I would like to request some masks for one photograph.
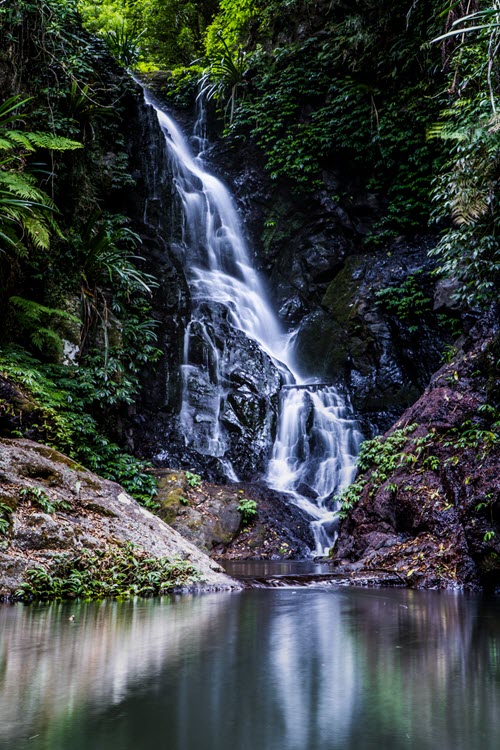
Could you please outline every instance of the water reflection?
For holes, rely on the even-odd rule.
[[[327,575],[332,573],[332,566],[327,563],[321,563],[310,560],[304,560],[300,561],[292,560],[267,560],[222,560],[221,564],[228,575],[241,579],[267,578],[271,577],[282,576]]]
[[[457,594],[320,588],[259,590],[146,602],[23,608],[0,607],[0,747],[42,750],[145,750],[151,748],[185,750],[359,750],[413,748],[417,750],[476,750],[500,746],[500,631],[499,604]]]

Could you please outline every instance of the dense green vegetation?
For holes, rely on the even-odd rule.
[[[122,131],[128,83],[106,54],[103,45],[81,28],[76,2],[57,0],[24,0],[16,4],[0,5],[0,75],[2,103],[0,114],[0,312],[1,373],[22,388],[30,400],[30,418],[14,412],[8,399],[0,399],[0,411],[15,425],[14,434],[42,439],[108,478],[121,481],[138,499],[150,504],[156,487],[144,464],[125,454],[113,441],[115,420],[123,406],[132,403],[138,390],[140,369],[159,358],[149,299],[157,281],[141,269],[140,238],[131,230],[129,218],[117,211],[123,191],[134,182],[127,170],[128,158]]]
[[[366,240],[369,247],[402,233],[420,231],[428,224],[431,211],[443,237],[435,250],[442,272],[458,280],[457,298],[471,306],[490,304],[497,281],[498,265],[494,196],[498,174],[497,76],[495,59],[498,49],[498,8],[491,2],[466,3],[434,0],[406,4],[365,0],[348,6],[340,0],[271,0],[252,3],[247,0],[223,0],[206,3],[182,0],[139,0],[131,5],[123,0],[103,0],[97,4],[79,2],[88,27],[106,37],[120,27],[139,40],[142,67],[172,69],[165,94],[182,107],[192,100],[196,82],[201,78],[208,98],[216,102],[228,142],[236,149],[251,141],[262,149],[271,178],[285,181],[299,194],[328,190],[328,176],[350,169],[353,179],[331,198],[348,210],[352,190],[362,188],[381,197],[384,208]]]
[[[152,596],[165,594],[176,588],[194,583],[199,579],[199,574],[191,564],[182,560],[171,560],[167,558],[150,558],[133,545],[129,544],[122,547],[111,547],[105,550],[84,550],[74,555],[60,555],[55,557],[49,566],[45,567],[39,565],[26,571],[24,582],[16,593],[16,598],[26,601],[47,601],[73,599],[129,598],[136,596]]]
[[[480,470],[485,459],[493,448],[500,442],[500,414],[491,405],[483,404],[475,418],[466,420],[459,426],[442,433],[434,428],[424,434],[414,435],[418,427],[417,423],[393,430],[388,436],[378,436],[363,443],[358,458],[358,466],[360,473],[356,481],[347,488],[336,499],[340,506],[339,516],[345,518],[360,500],[367,487],[369,495],[373,495],[381,488],[395,494],[400,487],[398,483],[410,466],[414,475],[422,475],[425,471],[438,472],[450,465],[455,466],[461,461],[461,457],[465,451],[474,451],[476,456],[476,470]],[[484,509],[491,511],[492,497],[479,503],[474,508],[478,512]],[[441,460],[435,453],[447,452],[447,458]],[[405,490],[413,490],[413,486],[405,486]]]

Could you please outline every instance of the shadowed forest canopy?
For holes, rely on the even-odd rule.
[[[261,235],[264,255],[280,237],[280,195],[305,204],[326,207],[341,220],[357,254],[389,250],[391,243],[431,232],[439,270],[452,279],[455,302],[476,316],[495,303],[500,275],[497,196],[500,169],[497,53],[500,43],[500,10],[497,2],[341,0],[191,0],[21,0],[0,4],[0,232],[1,371],[29,392],[35,414],[29,434],[52,444],[105,475],[126,483],[144,502],[151,502],[155,481],[119,449],[121,416],[137,401],[143,372],[161,358],[152,300],[159,283],[142,251],[143,239],[134,223],[131,194],[136,182],[126,141],[127,102],[136,101],[126,69],[136,69],[175,108],[191,116],[198,91],[203,90],[209,111],[210,136],[237,160],[256,159],[270,197]],[[361,197],[369,215],[367,221],[349,222]]]
[[[495,192],[498,176],[498,67],[495,63],[499,42],[499,10],[497,2],[454,2],[439,0],[418,0],[406,3],[369,0],[347,3],[342,0],[226,0],[202,2],[179,0],[103,0],[90,3],[81,0],[79,6],[87,27],[108,39],[117,56],[130,61],[130,45],[134,46],[136,63],[141,70],[169,69],[165,94],[175,106],[191,106],[201,78],[206,96],[216,107],[228,144],[254,143],[262,150],[271,179],[286,179],[299,194],[325,189],[325,170],[330,174],[348,167],[369,192],[382,196],[385,208],[366,240],[371,246],[433,224],[443,233],[435,252],[444,272],[458,281],[457,296],[469,305],[489,305],[498,279],[499,263],[496,236]],[[349,204],[349,195],[333,195],[344,206]]]

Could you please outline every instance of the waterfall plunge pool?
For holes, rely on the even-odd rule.
[[[321,585],[309,588],[262,589],[128,602],[114,602],[0,606],[0,750],[311,750],[485,750],[500,747],[500,602],[458,593],[338,588]]]

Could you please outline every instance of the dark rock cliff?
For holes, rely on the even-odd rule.
[[[389,439],[398,430],[411,427],[394,468],[384,473],[384,467],[372,467],[362,479],[365,483],[359,502],[342,524],[333,556],[340,569],[376,574],[381,571],[395,570],[407,584],[419,587],[498,587],[500,579],[500,452],[498,399],[499,389],[498,357],[499,351],[498,320],[492,320],[487,330],[475,329],[456,358],[436,373],[421,398],[406,411],[384,438]]]
[[[453,343],[462,318],[448,295],[442,295],[441,285],[431,274],[436,265],[427,253],[436,242],[432,234],[412,235],[367,245],[364,241],[369,230],[383,215],[383,205],[378,195],[365,193],[359,185],[350,186],[354,194],[348,212],[323,191],[306,197],[294,195],[286,184],[273,185],[263,167],[260,152],[250,147],[242,152],[233,150],[230,143],[217,141],[207,156],[233,189],[255,253],[256,263],[268,277],[271,297],[284,323],[298,330],[296,344],[299,359],[306,374],[341,386],[347,391],[366,435],[386,430],[423,391],[431,375],[440,365],[445,348]],[[405,316],[386,308],[377,293],[390,289],[399,290],[413,276],[420,292],[428,301],[426,312],[408,311]],[[336,178],[348,180],[347,174]]]

